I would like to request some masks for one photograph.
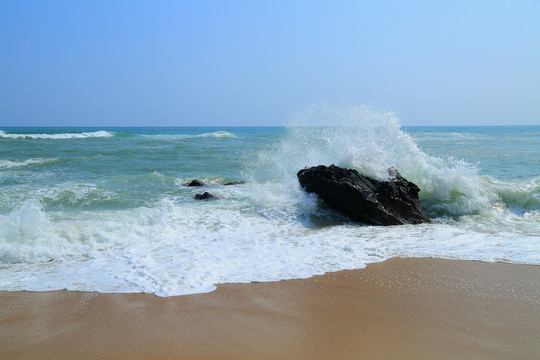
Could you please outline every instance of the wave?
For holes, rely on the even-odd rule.
[[[195,137],[207,137],[226,138],[237,138],[237,136],[232,133],[225,131],[216,131],[216,132],[200,134]]]
[[[420,200],[429,217],[456,217],[478,213],[493,206],[500,198],[486,179],[480,176],[476,166],[459,159],[435,157],[427,154],[420,149],[412,136],[403,130],[398,119],[393,113],[377,111],[367,106],[360,106],[343,109],[332,108],[326,104],[316,104],[290,118],[285,134],[280,142],[262,151],[254,158],[248,161],[246,172],[248,177],[260,182],[270,179],[282,184],[282,191],[289,193],[293,191],[300,192],[296,176],[298,170],[310,166],[335,164],[347,168],[356,169],[362,174],[378,179],[384,179],[388,177],[387,169],[394,167],[407,179],[417,184],[420,189]]]
[[[487,175],[485,178],[488,183],[493,187],[493,191],[497,194],[502,202],[510,209],[515,212],[522,213],[534,210],[540,210],[540,176],[532,179],[517,181],[500,181]]]
[[[114,135],[109,132],[103,130],[99,131],[90,132],[72,133],[41,133],[37,134],[27,133],[8,133],[0,130],[0,138],[15,139],[71,139],[92,138],[96,138],[111,137]]]
[[[70,219],[71,215],[64,213],[64,219],[60,220],[44,210],[43,204],[38,199],[27,199],[9,213],[0,215],[0,264],[33,263],[41,263],[60,258],[85,256],[93,252],[111,248],[127,241],[117,234],[110,236],[116,229],[133,226],[133,223],[125,224],[121,223],[122,219],[117,219],[122,225],[117,225],[116,220],[106,219],[110,215],[106,213],[97,215],[93,213],[79,215],[76,219]],[[133,221],[137,221],[136,217]]]
[[[39,165],[49,163],[58,160],[57,158],[33,158],[23,161],[21,161],[0,159],[0,169],[7,169],[11,168],[22,167],[32,165]]]
[[[149,207],[103,211],[51,212],[45,210],[39,201],[30,198],[8,213],[0,215],[0,263],[6,270],[1,290],[46,290],[65,289],[108,292],[146,292],[164,296],[206,292],[215,289],[214,284],[275,280],[307,277],[329,271],[360,268],[369,263],[397,256],[458,258],[491,261],[515,261],[536,264],[540,263],[539,251],[540,242],[536,232],[492,231],[495,224],[500,230],[499,218],[485,224],[480,215],[468,217],[469,225],[456,227],[453,222],[394,227],[360,226],[348,223],[311,229],[298,221],[297,207],[282,203],[276,204],[276,210],[253,204],[248,196],[238,199],[240,189],[232,187],[222,190],[235,197],[235,205],[228,207],[221,202],[181,202],[177,199],[164,199]],[[540,223],[540,211],[521,216],[511,215],[510,221],[516,228]]]
[[[217,132],[205,133],[196,135],[180,134],[165,134],[145,135],[141,135],[142,137],[160,140],[178,140],[198,138],[205,138],[209,137],[216,138],[238,138],[235,134],[225,131],[215,131]]]
[[[156,135],[141,135],[141,137],[146,138],[160,140],[179,140],[188,138],[192,138],[193,136],[188,135],[184,134],[158,134]]]

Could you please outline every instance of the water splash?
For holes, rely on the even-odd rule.
[[[310,166],[335,164],[344,167],[358,170],[361,174],[382,180],[388,177],[387,169],[394,167],[407,179],[417,184],[421,190],[420,199],[428,214],[433,217],[452,217],[476,213],[491,206],[493,202],[499,200],[497,195],[478,174],[475,166],[459,159],[444,159],[431,156],[423,152],[417,145],[412,137],[402,129],[398,118],[392,112],[381,112],[367,106],[358,106],[347,108],[334,108],[324,103],[310,106],[303,111],[291,117],[285,135],[278,143],[264,150],[254,159],[249,162],[249,176],[256,181],[276,181],[282,184],[281,192],[292,194],[298,193],[297,170]]]

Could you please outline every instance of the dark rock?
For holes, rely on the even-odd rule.
[[[232,181],[234,182],[230,182],[223,184],[227,186],[233,185],[237,185],[244,184],[247,182],[245,181]]]
[[[197,200],[213,199],[217,198],[215,196],[208,192],[204,192],[204,193],[201,194],[201,193],[196,194],[194,198]]]
[[[195,179],[190,182],[191,183],[186,183],[185,186],[192,187],[202,186],[206,186],[207,184],[197,179]]]
[[[429,222],[429,218],[424,214],[418,198],[419,188],[413,183],[406,180],[393,168],[388,170],[390,177],[389,181],[380,181],[361,175],[355,170],[341,168],[334,165],[328,166],[322,165],[301,170],[297,174],[300,184],[306,191],[315,193],[329,206],[343,213],[356,221],[373,225],[387,225],[416,224]]]

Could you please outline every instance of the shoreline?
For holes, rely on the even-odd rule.
[[[339,271],[309,278],[259,283],[217,285],[217,289],[209,293],[168,297],[158,297],[152,294],[109,294],[71,291],[29,292],[0,292],[0,358],[104,358],[127,359],[138,358],[183,359],[384,359],[389,358],[442,359],[536,359],[540,357],[540,266],[508,263],[489,263],[466,260],[447,260],[427,258],[394,258],[382,262],[369,264],[364,269]]]

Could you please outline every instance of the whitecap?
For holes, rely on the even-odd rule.
[[[0,130],[0,138],[15,139],[71,139],[92,138],[96,138],[111,137],[114,135],[109,132],[103,130],[91,132],[71,133],[41,133],[37,134],[31,133],[8,133]]]
[[[44,164],[56,161],[58,159],[56,158],[32,158],[22,161],[12,160],[0,159],[0,169],[7,169],[11,168],[22,167],[32,165],[37,165]]]
[[[226,138],[236,138],[238,137],[234,134],[226,131],[216,131],[216,132],[200,134],[195,137],[207,137]]]

